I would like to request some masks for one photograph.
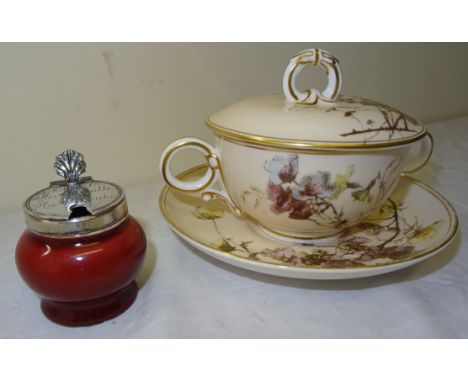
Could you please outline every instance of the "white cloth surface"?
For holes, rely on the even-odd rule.
[[[435,139],[435,151],[429,164],[414,176],[443,194],[455,206],[460,222],[460,230],[451,245],[435,257],[409,268],[389,274],[368,278],[338,281],[318,281],[287,279],[247,271],[217,261],[186,244],[175,235],[166,224],[156,203],[163,183],[144,185],[126,190],[130,211],[144,227],[149,243],[144,267],[137,280],[141,286],[137,300],[131,308],[117,318],[95,326],[80,328],[67,328],[48,321],[41,313],[39,299],[22,281],[15,267],[14,254],[16,243],[25,226],[21,210],[0,216],[0,338],[468,338],[468,184],[468,117],[429,125]]]

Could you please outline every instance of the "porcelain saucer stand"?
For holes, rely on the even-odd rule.
[[[302,245],[278,240],[252,229],[250,219],[235,216],[225,204],[219,201],[205,202],[193,196],[165,187],[160,196],[160,208],[164,217],[173,230],[184,240],[208,255],[224,262],[253,271],[286,277],[309,279],[345,279],[371,276],[386,273],[407,267],[427,259],[439,253],[451,242],[457,230],[458,223],[455,211],[446,199],[429,187],[408,176],[403,176],[400,180],[397,188],[382,207],[363,222],[345,231],[343,235],[333,242]],[[187,181],[198,178],[206,170],[206,166],[189,170],[182,175],[181,179]]]

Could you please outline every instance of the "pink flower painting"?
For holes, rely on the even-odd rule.
[[[338,215],[330,200],[330,197],[337,194],[337,187],[332,179],[330,172],[319,170],[314,173],[303,175],[299,180],[298,176],[299,170],[299,158],[297,154],[290,154],[286,155],[276,155],[271,160],[267,160],[264,165],[265,170],[269,173],[269,180],[265,192],[268,199],[272,202],[270,206],[271,211],[277,214],[288,213],[291,219],[308,219],[315,215],[322,215],[329,210],[334,214]],[[342,185],[340,185],[339,192],[343,191]],[[338,221],[338,225],[344,223]],[[337,215],[335,220],[339,220]]]

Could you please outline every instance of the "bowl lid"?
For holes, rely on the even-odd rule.
[[[27,228],[34,232],[51,236],[72,235],[76,236],[103,230],[112,226],[128,215],[128,211],[125,196],[122,188],[113,183],[95,180],[90,177],[79,177],[86,169],[86,164],[83,155],[73,150],[67,150],[56,157],[54,167],[58,176],[63,176],[66,180],[50,182],[48,187],[33,194],[25,202],[23,206]]]
[[[268,146],[292,147],[300,149],[322,148],[327,149],[360,149],[393,146],[409,143],[422,138],[426,133],[425,127],[413,118],[389,106],[378,102],[357,97],[339,95],[342,83],[341,72],[338,60],[328,52],[317,49],[310,49],[301,52],[290,60],[283,77],[283,87],[284,95],[268,95],[247,99],[233,104],[210,116],[206,123],[217,135],[236,140]],[[296,87],[296,79],[301,70],[308,65],[320,66],[324,68],[328,78],[328,84],[325,90],[309,89],[303,92]]]

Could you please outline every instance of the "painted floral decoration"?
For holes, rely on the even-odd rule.
[[[344,225],[345,221],[342,217],[342,212],[337,211],[330,200],[338,198],[340,194],[348,188],[357,189],[360,185],[349,180],[354,172],[354,165],[349,166],[344,174],[337,174],[333,180],[329,171],[318,171],[314,173],[305,175],[298,179],[299,159],[297,154],[290,154],[285,156],[277,155],[265,162],[264,167],[269,174],[269,180],[265,191],[267,198],[272,202],[270,208],[275,214],[288,213],[290,218],[295,219],[307,219],[317,217],[325,217],[333,222],[336,226]]]
[[[273,247],[264,247],[253,241],[247,241],[224,235],[222,225],[225,216],[222,209],[209,209],[205,207],[196,207],[193,212],[197,218],[213,225],[218,240],[210,244],[214,248],[230,254],[256,261],[302,267],[331,268],[350,268],[383,265],[410,259],[417,254],[416,247],[419,243],[435,238],[442,221],[435,221],[431,224],[423,225],[415,218],[413,222],[400,215],[406,207],[399,202],[389,199],[380,209],[377,216],[371,218],[355,227],[348,229],[345,235],[332,245],[288,245]]]
[[[297,154],[275,155],[272,159],[265,161],[264,168],[269,174],[269,179],[264,192],[257,187],[252,186],[241,194],[241,199],[246,203],[248,197],[254,197],[256,208],[265,197],[270,203],[270,210],[276,214],[282,214],[287,213],[289,218],[301,220],[310,220],[319,225],[332,226],[338,228],[345,225],[347,221],[342,210],[334,205],[333,201],[339,198],[341,194],[347,190],[351,190],[351,196],[354,201],[362,203],[372,203],[376,194],[379,200],[386,192],[387,186],[384,181],[389,174],[397,169],[400,164],[400,160],[396,159],[389,164],[382,174],[380,170],[375,177],[371,179],[365,187],[351,179],[355,171],[355,165],[349,165],[344,173],[338,173],[333,176],[329,171],[321,170],[299,176],[299,157]]]

